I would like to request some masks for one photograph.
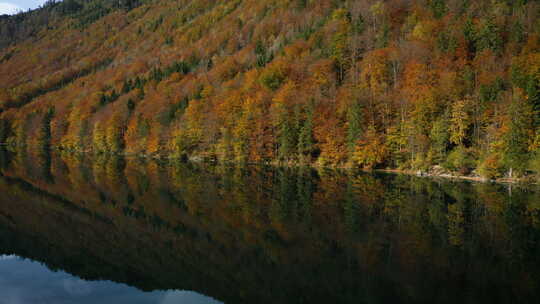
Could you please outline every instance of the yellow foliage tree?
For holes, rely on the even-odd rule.
[[[467,134],[467,131],[470,125],[470,117],[468,109],[468,104],[467,100],[459,100],[452,105],[450,131],[450,141],[457,145],[462,145],[465,138]]]
[[[371,169],[385,161],[387,154],[387,149],[385,143],[384,138],[376,132],[375,128],[372,124],[368,129],[363,140],[360,140],[353,155],[353,160],[356,165],[363,168],[367,169]]]

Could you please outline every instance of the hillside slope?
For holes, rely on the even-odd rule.
[[[465,174],[475,169],[484,176],[491,177],[540,171],[540,58],[538,1],[398,0],[381,1],[361,0],[293,0],[151,1],[67,0],[59,3],[50,2],[39,10],[0,19],[0,41],[0,141],[13,145],[79,151],[206,157],[226,161],[313,163],[324,165],[349,165],[367,168],[380,167],[426,169],[435,165]]]

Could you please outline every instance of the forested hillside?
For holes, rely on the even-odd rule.
[[[435,166],[463,174],[475,173],[487,177],[519,176],[540,172],[540,2],[533,0],[387,0],[174,0],[66,0],[58,3],[50,1],[40,10],[0,18],[0,141],[21,149],[60,149],[65,151],[207,158],[221,161],[303,163],[371,168],[392,168],[426,170]]]

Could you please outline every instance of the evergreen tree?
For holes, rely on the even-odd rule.
[[[438,19],[442,17],[446,14],[447,10],[446,1],[444,0],[430,0],[429,2],[429,6],[433,13],[434,17]]]
[[[477,47],[478,50],[490,49],[497,54],[501,53],[503,49],[503,44],[504,42],[502,37],[498,26],[494,24],[491,18],[488,18],[485,23],[480,32],[478,36]]]
[[[42,148],[44,150],[49,150],[50,148],[51,134],[51,123],[53,116],[54,118],[55,109],[52,107],[50,107],[43,116],[41,128],[39,131],[38,142],[38,146]]]
[[[136,105],[132,98],[129,98],[128,103],[127,101],[127,106],[128,112],[131,116],[131,114],[134,110]]]
[[[432,146],[435,154],[436,161],[442,161],[447,151],[448,146],[450,138],[450,133],[448,127],[450,123],[448,118],[449,114],[445,114],[434,123],[430,133],[430,138],[432,142]]]
[[[343,205],[343,209],[346,227],[349,233],[356,232],[358,230],[359,218],[359,212],[358,201],[355,196],[353,181],[353,177],[349,176],[347,180],[347,185],[345,193],[345,199]]]
[[[510,40],[516,43],[520,44],[526,41],[526,33],[522,24],[518,19],[512,26],[510,30]]]
[[[125,80],[123,84],[122,91],[123,94],[126,94],[132,90],[133,86],[132,81],[128,79],[129,80]]]
[[[526,84],[526,97],[528,102],[532,105],[533,109],[533,113],[535,117],[535,124],[538,128],[540,125],[540,88],[538,80],[534,77],[530,76]]]
[[[101,106],[103,106],[107,104],[108,100],[106,94],[102,92],[100,95],[99,100]]]
[[[349,106],[347,114],[348,123],[347,136],[347,140],[348,148],[350,153],[354,152],[357,142],[360,138],[362,133],[362,108],[359,102],[355,101]]]
[[[291,120],[289,113],[286,110],[282,118],[280,126],[279,143],[279,153],[280,159],[287,161],[290,160],[295,151],[296,143],[295,145],[296,139],[295,132],[293,123]]]
[[[365,22],[362,16],[363,15],[359,15],[354,21],[353,25],[353,29],[354,33],[358,35],[362,34],[365,30],[366,27]]]
[[[301,157],[305,156],[309,156],[313,151],[314,142],[313,135],[313,115],[312,110],[309,110],[305,121],[300,129],[298,143],[298,151]]]
[[[7,139],[8,131],[8,124],[6,120],[0,119],[0,143],[5,143],[6,139]]]
[[[476,41],[477,37],[476,30],[472,21],[473,20],[469,18],[469,20],[468,18],[464,24],[463,31],[463,33],[465,38],[467,50],[470,56],[476,52]]]
[[[255,53],[257,58],[257,66],[262,67],[263,67],[273,59],[272,55],[267,54],[267,53],[266,49],[261,40],[256,41]]]
[[[84,151],[85,147],[85,139],[87,138],[89,131],[90,128],[89,123],[87,119],[85,119],[78,123],[79,126],[79,130],[77,138],[75,140],[75,149],[79,151]]]
[[[296,5],[298,9],[305,9],[307,7],[308,1],[309,0],[296,0]]]
[[[533,119],[533,110],[531,104],[525,100],[515,98],[512,102],[509,108],[508,113],[509,120],[508,129],[503,139],[504,143],[504,160],[510,176],[511,177],[516,173],[521,174],[525,170],[529,155],[528,156],[528,151],[531,138],[531,131]]]

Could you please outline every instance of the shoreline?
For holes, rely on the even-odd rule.
[[[504,178],[490,179],[479,176],[455,175],[446,171],[443,173],[434,173],[434,171],[442,169],[440,166],[433,166],[427,171],[408,169],[392,169],[388,168],[380,169],[364,169],[352,167],[348,165],[323,166],[316,163],[280,162],[278,161],[273,161],[269,162],[258,162],[260,163],[250,162],[244,163],[243,165],[259,165],[278,167],[308,167],[314,169],[344,170],[348,171],[375,172],[407,175],[419,177],[434,178],[439,178],[453,180],[469,181],[479,183],[517,184],[532,185],[540,185],[535,176],[528,176],[524,178]],[[171,155],[155,154],[147,154],[123,152],[121,153],[98,153],[101,154],[114,155],[131,158],[135,158],[150,159],[164,161],[172,161],[215,164],[230,164],[237,165],[242,163],[232,161],[221,161],[207,159],[203,156],[197,155],[189,156],[185,158],[179,157],[175,157]],[[80,154],[90,155],[95,154],[91,151],[74,151],[59,149],[55,147],[51,147],[50,151],[55,151],[59,153]],[[9,143],[0,143],[0,147],[10,147]]]
[[[537,185],[538,183],[525,180],[521,178],[504,178],[490,179],[478,176],[453,175],[448,173],[442,174],[436,174],[425,172],[419,173],[412,170],[388,169],[376,169],[372,171],[379,172],[398,174],[402,174],[420,177],[436,178],[440,178],[454,180],[470,181],[480,183],[487,183],[510,184],[516,184]]]
[[[276,161],[272,161],[267,163],[246,163],[246,165],[261,165],[277,167],[308,167],[314,169],[345,170],[348,171],[359,171],[368,173],[373,172],[399,174],[429,178],[439,178],[451,180],[457,180],[474,182],[479,183],[515,184],[532,185],[538,185],[539,183],[534,175],[523,178],[503,178],[491,179],[478,176],[456,175],[447,172],[443,173],[435,173],[427,171],[423,171],[410,169],[406,170],[398,169],[372,169],[372,170],[357,168],[345,165],[323,166],[313,163],[302,164],[294,162],[283,163]],[[208,163],[217,164],[222,163],[235,164],[239,164],[238,162],[230,161],[226,162],[212,161],[207,160],[199,156],[192,156],[187,159],[187,162],[200,163]],[[181,160],[170,156],[158,156],[158,157],[146,155],[145,158],[176,160]],[[441,166],[432,166],[431,171],[435,169]]]

